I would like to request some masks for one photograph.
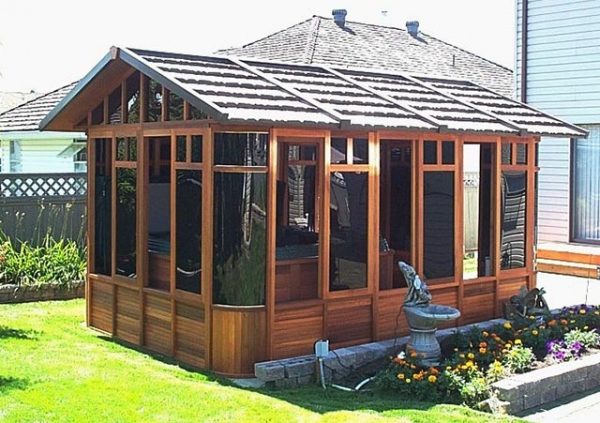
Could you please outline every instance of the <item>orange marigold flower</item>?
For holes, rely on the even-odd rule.
[[[552,327],[556,326],[557,322],[556,324],[556,320],[552,319],[554,320],[550,320],[548,323],[548,326],[551,327]]]
[[[486,348],[480,348],[479,351],[481,354],[486,354],[487,351]]]
[[[479,345],[480,348],[485,348],[487,347],[487,343],[485,342],[480,342]]]
[[[561,319],[560,322],[562,325],[567,325],[568,323],[569,322],[565,319]]]

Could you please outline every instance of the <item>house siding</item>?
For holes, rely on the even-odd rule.
[[[527,102],[543,111],[576,124],[600,124],[600,0],[528,0],[527,63]],[[538,242],[570,242],[570,174],[571,144],[569,139],[542,138],[539,150],[538,217]],[[522,0],[516,0],[516,97],[521,98]]]

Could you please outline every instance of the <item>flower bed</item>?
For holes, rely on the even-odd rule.
[[[544,317],[530,317],[497,325],[486,331],[475,327],[469,333],[455,333],[443,343],[443,359],[441,367],[420,368],[417,363],[419,358],[415,355],[407,357],[402,353],[392,359],[386,369],[379,373],[377,380],[380,389],[393,390],[414,398],[431,401],[442,399],[446,402],[464,403],[473,407],[481,407],[492,402],[487,400],[494,396],[493,384],[514,374],[519,374],[558,363],[576,360],[600,347],[600,337],[596,331],[600,328],[600,307],[581,306],[566,308]]]

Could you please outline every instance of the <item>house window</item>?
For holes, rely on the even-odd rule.
[[[10,140],[9,143],[9,171],[12,173],[17,173],[22,171],[22,159],[21,146],[21,142],[17,140]]]
[[[85,173],[87,170],[87,147],[83,148],[73,155],[74,165],[74,172],[79,173]]]
[[[600,126],[588,128],[590,132],[587,139],[577,139],[572,142],[572,168],[573,172],[571,201],[572,223],[572,239],[579,242],[600,243],[600,130]]]

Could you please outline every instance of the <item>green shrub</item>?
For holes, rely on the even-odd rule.
[[[578,341],[585,349],[594,348],[600,346],[600,335],[594,330],[588,331],[579,329],[575,329],[565,334],[564,338],[566,343],[571,345]]]
[[[85,278],[86,268],[86,253],[84,249],[79,248],[74,241],[64,240],[55,240],[47,236],[39,246],[33,246],[27,242],[19,243],[18,247],[5,237],[0,237],[0,284],[35,285],[45,284],[50,282],[68,284]]]
[[[532,365],[535,360],[535,356],[531,348],[525,347],[521,345],[516,345],[510,349],[504,357],[504,364],[511,372],[518,373],[523,373],[530,369]]]

